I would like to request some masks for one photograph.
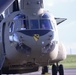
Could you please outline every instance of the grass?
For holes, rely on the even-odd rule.
[[[76,68],[76,55],[68,55],[66,59],[63,61],[60,62],[64,65],[64,68]]]

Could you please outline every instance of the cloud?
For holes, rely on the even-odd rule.
[[[44,0],[44,5],[52,7],[53,6],[57,4],[63,3],[67,3],[76,2],[76,0]]]
[[[52,7],[54,4],[54,2],[50,0],[44,0],[44,7],[46,5],[48,7]]]
[[[71,42],[73,43],[66,43],[66,48],[68,49],[72,48],[70,49],[76,49],[76,42]]]
[[[76,0],[58,0],[61,2],[65,2],[63,3],[67,2],[70,3],[68,2],[72,2],[76,1]]]
[[[68,43],[64,43],[62,42],[64,45],[66,49],[68,55],[69,54],[76,54],[76,42]]]

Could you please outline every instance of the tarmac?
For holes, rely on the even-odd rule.
[[[70,68],[64,70],[64,75],[76,75],[76,68],[68,69]],[[41,75],[41,71],[36,72],[32,73],[22,74],[25,75]],[[47,75],[52,75],[51,70],[49,70],[49,74],[44,74]],[[59,75],[58,73],[57,75]]]
[[[64,69],[64,75],[76,75],[76,68],[69,69],[68,67],[68,69]],[[38,70],[40,71],[30,73],[18,74],[8,74],[11,75],[41,75],[41,70]],[[45,75],[52,75],[51,70],[50,68],[49,70],[49,74],[46,73]],[[3,74],[1,75],[5,75],[7,74]],[[59,75],[58,73],[57,75]]]

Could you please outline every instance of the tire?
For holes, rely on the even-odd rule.
[[[64,75],[64,70],[63,65],[59,65],[59,75]]]
[[[52,65],[52,75],[57,75],[57,66],[56,65]]]
[[[48,67],[46,66],[45,65],[42,69],[42,74],[48,73]]]

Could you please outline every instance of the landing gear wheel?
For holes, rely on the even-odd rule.
[[[46,66],[45,65],[42,69],[42,74],[48,73],[48,67]]]
[[[53,64],[52,67],[52,75],[57,75],[57,66]]]
[[[64,70],[63,65],[59,65],[59,75],[64,75]]]

